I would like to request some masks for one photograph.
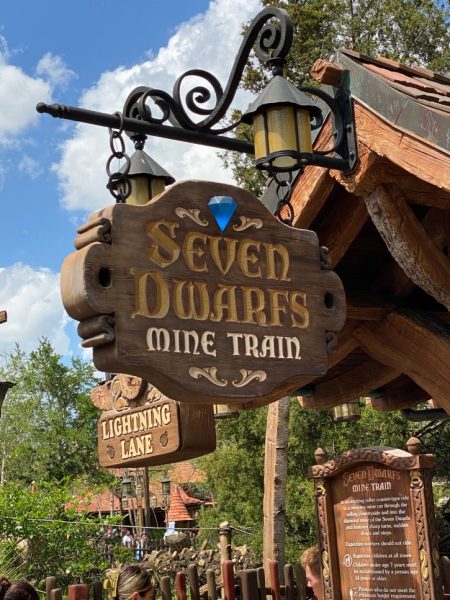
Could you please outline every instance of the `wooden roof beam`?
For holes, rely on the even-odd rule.
[[[335,378],[326,381],[315,386],[312,394],[298,397],[300,403],[304,408],[326,409],[366,396],[373,390],[383,386],[401,375],[400,371],[389,366],[382,364],[376,360],[369,359],[360,365]]]
[[[366,404],[379,411],[389,411],[400,410],[413,407],[419,403],[425,402],[429,400],[429,394],[421,388],[416,385],[413,381],[405,376],[391,383],[378,392],[380,394],[373,394],[366,398]]]
[[[375,359],[408,376],[444,409],[450,414],[450,397],[448,393],[450,386],[450,325],[428,314],[406,309],[390,313],[381,323],[375,324],[367,323],[356,328],[353,334],[365,352]]]
[[[392,256],[411,280],[447,308],[450,309],[450,262],[447,256],[439,249],[418,220],[397,188],[391,185],[379,185],[365,200],[368,212],[375,226],[385,242]]]

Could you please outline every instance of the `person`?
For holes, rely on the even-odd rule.
[[[122,538],[122,545],[127,547],[131,547],[133,542],[133,537],[132,539],[130,530],[126,529]]]
[[[300,559],[301,564],[305,571],[306,581],[307,587],[312,588],[313,595],[316,600],[324,600],[324,595],[321,571],[321,559],[319,546],[315,545],[305,550]]]
[[[35,589],[31,584],[24,580],[20,580],[10,581],[6,576],[0,576],[0,600],[39,600],[38,592]]]
[[[155,590],[152,578],[149,572],[144,568],[139,565],[130,565],[119,569],[109,569],[106,573],[106,578],[104,582],[104,588],[107,590],[110,600],[154,600]]]

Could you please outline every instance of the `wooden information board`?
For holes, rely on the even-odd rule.
[[[431,484],[431,469],[434,461],[430,455],[418,455],[396,449],[382,448],[366,448],[349,451],[333,460],[311,467],[310,476],[314,479],[316,503],[323,571],[325,599],[376,600],[424,600],[442,598],[442,589],[439,574],[439,560]]]
[[[94,214],[75,240],[77,251],[65,259],[61,274],[62,299],[67,312],[80,322],[78,329],[84,347],[92,347],[94,364],[102,371],[130,373],[151,382],[171,398],[192,403],[229,404],[258,399],[260,404],[276,400],[299,386],[304,375],[321,375],[327,371],[328,355],[336,346],[336,334],[345,322],[345,296],[341,280],[330,268],[326,250],[320,247],[316,233],[287,226],[278,221],[255,196],[237,187],[209,182],[189,181],[173,185],[156,199],[143,206],[117,204]]]

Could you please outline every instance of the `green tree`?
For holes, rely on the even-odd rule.
[[[38,483],[31,488],[18,483],[7,483],[0,487],[0,539],[14,545],[15,557],[13,565],[9,554],[9,569],[19,569],[25,577],[40,587],[45,576],[52,575],[57,578],[59,585],[66,585],[77,582],[90,582],[99,578],[108,566],[107,553],[102,551],[106,546],[105,527],[111,520],[105,518],[102,523],[86,514],[69,508],[73,497],[67,484]]]
[[[97,460],[96,427],[99,413],[90,400],[88,391],[96,384],[93,367],[77,358],[73,359],[69,366],[63,364],[61,356],[56,354],[49,341],[44,339],[39,344],[38,348],[27,355],[18,347],[3,358],[0,376],[17,384],[8,393],[4,404],[0,421],[0,482],[17,481],[28,483],[34,480],[61,480],[68,476],[74,477],[88,473],[95,475],[98,471]]]

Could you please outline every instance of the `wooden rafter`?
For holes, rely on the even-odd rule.
[[[0,324],[1,324],[7,321],[7,312],[3,310],[1,310],[0,313]]]
[[[358,366],[345,372],[339,376],[316,385],[312,395],[302,396],[298,398],[301,405],[308,408],[327,409],[358,398],[366,395],[373,390],[384,385],[400,376],[401,372],[389,366],[382,364],[376,360],[370,359]]]
[[[416,284],[450,310],[450,262],[447,256],[439,249],[428,235],[397,188],[391,185],[379,185],[365,200],[369,214],[375,226],[384,240],[391,254],[409,278]]]
[[[420,223],[424,231],[428,237],[438,249],[442,250],[446,247],[450,247],[450,216],[449,212],[431,208],[427,213]],[[392,260],[391,264],[383,273],[377,285],[379,287],[390,290],[392,296],[400,299],[409,295],[413,290],[415,285],[398,263]]]
[[[366,403],[375,409],[381,411],[388,411],[399,410],[412,407],[419,403],[429,401],[429,394],[421,388],[416,385],[412,380],[404,376],[384,387],[381,394],[367,398]]]
[[[380,323],[360,325],[353,334],[365,352],[375,359],[408,376],[432,398],[450,414],[450,397],[448,393],[450,386],[450,371],[448,367],[450,363],[450,325],[428,314],[410,310],[405,310],[391,313]]]

